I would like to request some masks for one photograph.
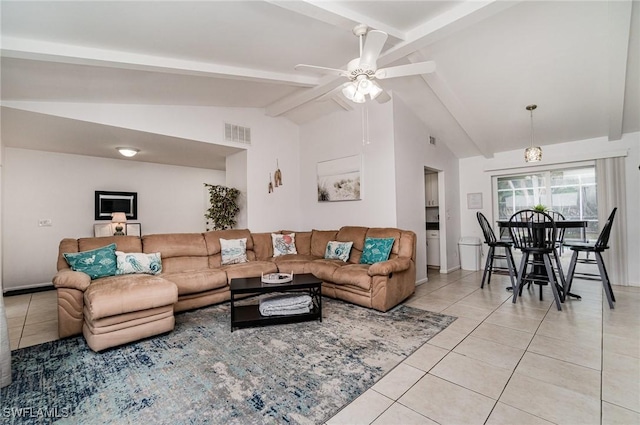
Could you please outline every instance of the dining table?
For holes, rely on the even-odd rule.
[[[545,228],[549,228],[552,224],[549,222],[540,222],[520,221],[498,220],[497,222],[499,229],[508,229],[511,227],[525,227],[532,226],[533,230],[539,229],[537,233],[541,242],[544,242],[543,238],[546,236]],[[554,222],[557,229],[586,228],[589,223],[585,220],[556,220]],[[562,282],[564,285],[558,285],[558,288],[561,292],[563,301],[565,296],[569,296],[577,299],[581,299],[581,296],[567,291],[566,282]],[[531,275],[540,276],[547,276],[544,266],[534,266]],[[536,262],[541,265],[543,260],[540,258]],[[525,280],[533,280],[525,277]]]

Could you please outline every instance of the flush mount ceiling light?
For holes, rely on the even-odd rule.
[[[533,116],[533,112],[537,107],[537,105],[534,104],[526,106],[526,110],[530,111],[531,121],[531,146],[526,149],[524,154],[526,162],[539,162],[542,158],[542,149],[538,146],[534,146],[534,137]]]
[[[132,157],[136,155],[139,151],[138,149],[132,148],[123,147],[120,147],[116,148],[120,154],[126,157]]]

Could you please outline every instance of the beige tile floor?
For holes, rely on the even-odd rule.
[[[480,289],[481,272],[458,271],[450,274],[429,273],[429,282],[419,286],[406,305],[457,316],[457,320],[391,371],[370,389],[328,421],[327,425],[350,424],[488,424],[640,424],[640,287],[613,286],[617,301],[615,310],[609,310],[598,282],[574,281],[573,291],[583,296],[582,301],[568,300],[559,313],[552,304],[552,293],[545,287],[543,302],[539,301],[538,292],[525,292],[515,305],[511,303],[510,294],[505,291],[507,280],[504,276],[493,276],[491,286]],[[4,297],[8,317],[11,348],[16,349],[57,339],[55,291]]]

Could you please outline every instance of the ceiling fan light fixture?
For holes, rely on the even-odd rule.
[[[538,146],[534,146],[534,137],[533,116],[533,112],[538,106],[534,104],[526,106],[526,110],[530,111],[531,129],[531,146],[525,149],[524,156],[525,158],[525,162],[537,162],[542,160],[542,149]]]
[[[372,100],[378,97],[382,92],[383,91],[381,87],[374,81],[372,81],[372,86],[369,92],[370,97]]]
[[[351,100],[356,103],[363,103],[366,101],[365,94],[362,93],[358,91],[356,91],[356,92]]]
[[[119,147],[117,148],[116,148],[120,154],[126,157],[132,157],[136,155],[139,151],[139,149],[124,147]]]
[[[343,84],[342,94],[349,100],[353,100],[355,95],[357,91],[357,89],[356,85],[352,82],[348,82]]]

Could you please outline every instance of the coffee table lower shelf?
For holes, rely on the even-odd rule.
[[[288,315],[266,316],[261,315],[258,304],[253,304],[249,305],[235,306],[235,310],[234,319],[231,325],[232,329],[237,328],[258,326],[278,324],[295,323],[306,321],[318,320],[322,319],[319,309],[314,307],[311,312],[307,313]]]

